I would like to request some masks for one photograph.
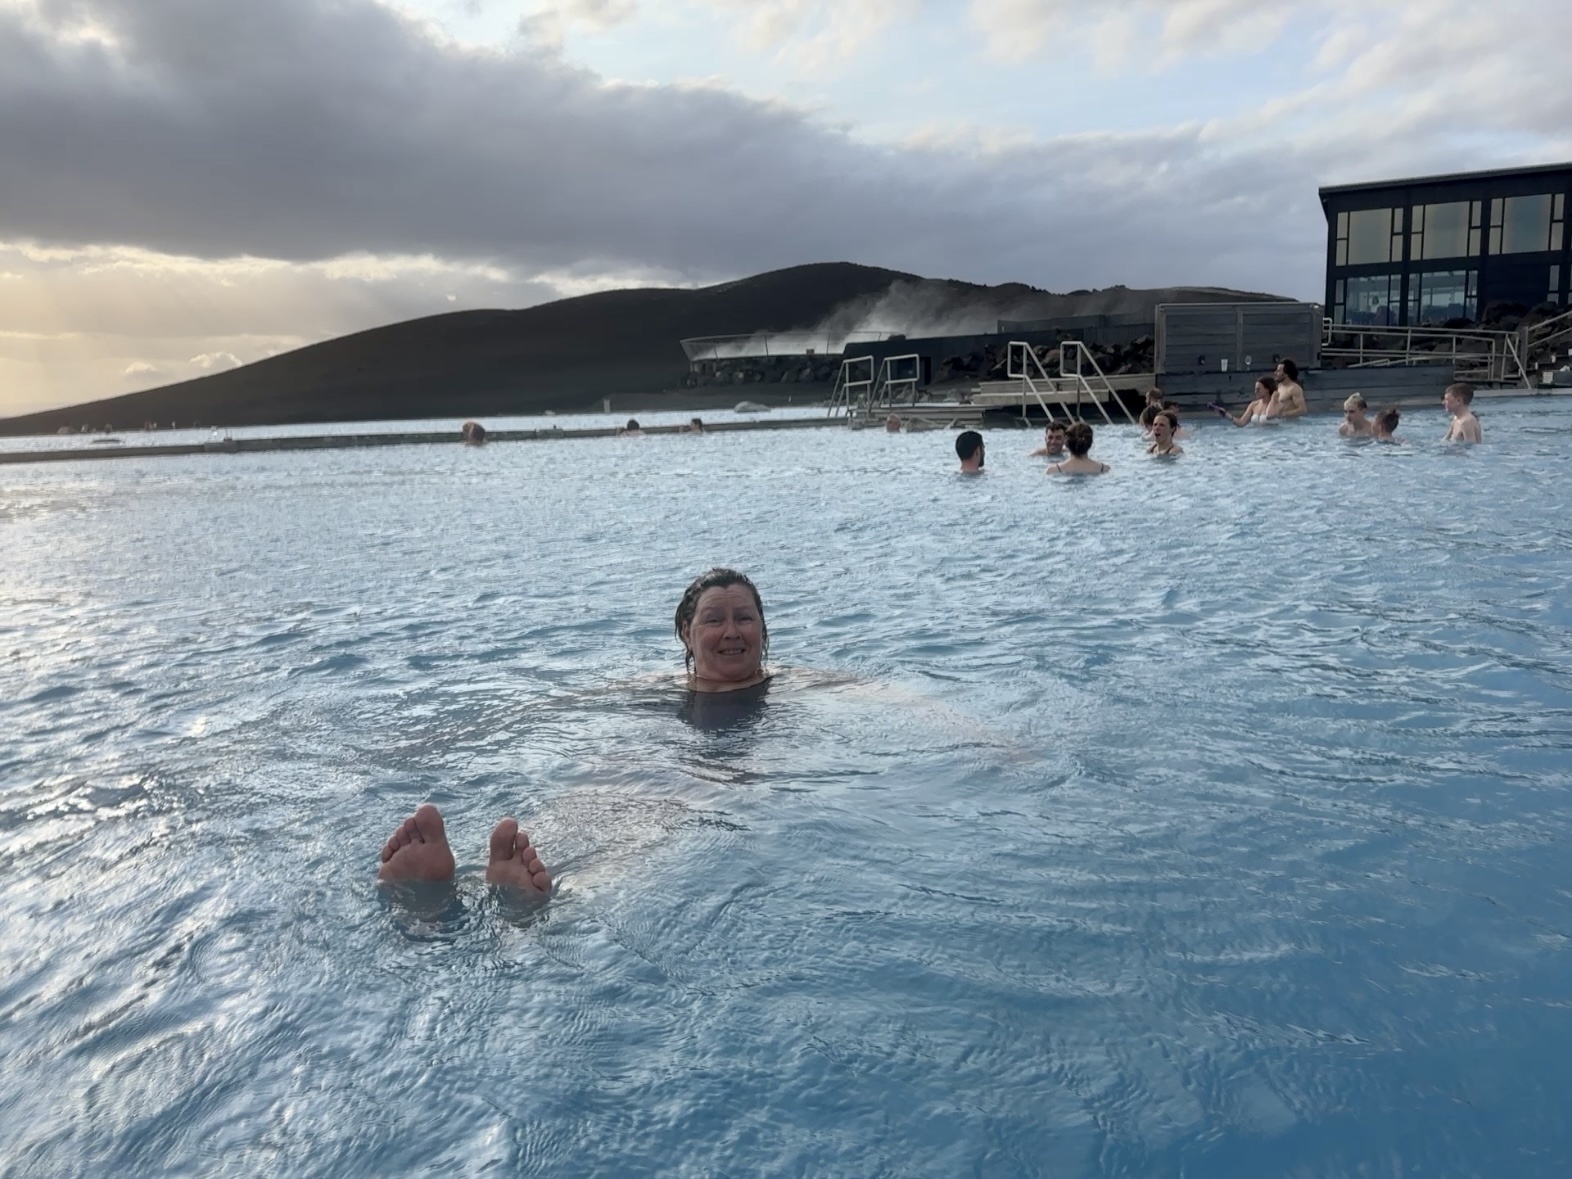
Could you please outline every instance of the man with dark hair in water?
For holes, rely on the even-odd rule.
[[[955,444],[956,452],[961,461],[960,473],[973,474],[981,473],[985,463],[985,450],[983,436],[973,429],[961,433],[957,438]]]
[[[1065,435],[1068,424],[1058,421],[1050,421],[1045,428],[1043,446],[1031,452],[1028,457],[1061,457],[1065,452]]]
[[[1284,358],[1278,364],[1275,375],[1277,385],[1270,416],[1275,419],[1297,418],[1308,413],[1303,386],[1299,383],[1299,368],[1291,358]]]

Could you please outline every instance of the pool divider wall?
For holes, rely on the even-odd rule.
[[[463,444],[459,430],[423,432],[390,432],[249,438],[229,438],[198,443],[105,446],[52,450],[20,451],[0,451],[0,464],[159,456],[248,453],[450,443]],[[604,427],[569,429],[551,427],[527,430],[492,430],[487,432],[487,444],[498,442],[613,437],[618,435],[619,427]],[[705,433],[814,428],[826,426],[845,426],[845,418],[811,417],[756,421],[705,423]],[[680,434],[686,432],[686,424],[641,427],[642,434]]]

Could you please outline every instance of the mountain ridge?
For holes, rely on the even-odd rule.
[[[1278,296],[1200,287],[1137,290],[1121,287],[1057,294],[1017,283],[986,286],[837,261],[792,267],[701,288],[632,288],[590,293],[517,310],[487,309],[455,311],[365,329],[221,372],[123,395],[1,419],[0,434],[51,433],[64,428],[134,428],[146,422],[227,426],[514,415],[588,409],[605,396],[670,392],[674,408],[681,406],[687,363],[679,341],[689,337],[817,329],[845,330],[881,317],[909,321],[874,325],[914,336],[951,323],[961,329],[997,319],[1150,311],[1158,302],[1270,300]]]

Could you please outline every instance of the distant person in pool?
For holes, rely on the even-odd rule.
[[[1065,442],[1066,424],[1061,422],[1051,422],[1045,427],[1044,436],[1044,445],[1036,450],[1030,452],[1029,457],[1059,457],[1065,455]]]
[[[885,427],[887,433],[897,433],[901,432],[902,424],[900,417],[893,413],[886,418]]]
[[[960,462],[960,472],[966,474],[981,474],[985,463],[985,447],[982,435],[978,431],[969,430],[961,433],[956,439],[955,449]]]
[[[1350,395],[1343,404],[1344,420],[1337,431],[1341,437],[1350,438],[1371,437],[1374,432],[1374,424],[1366,415],[1367,403],[1362,394],[1357,392]]]
[[[1066,431],[1066,446],[1072,456],[1068,459],[1048,467],[1045,473],[1059,475],[1096,475],[1106,473],[1111,469],[1108,465],[1091,459],[1089,453],[1094,440],[1093,428],[1085,422],[1076,422]]]
[[[1143,432],[1149,432],[1152,419],[1163,407],[1163,400],[1162,391],[1155,386],[1147,390],[1145,396],[1145,403],[1138,420]]]
[[[1149,455],[1161,457],[1177,457],[1185,452],[1174,440],[1178,427],[1178,418],[1166,409],[1153,416],[1151,427],[1152,444],[1146,449]]]
[[[1253,399],[1237,417],[1230,417],[1231,421],[1238,427],[1267,424],[1271,419],[1271,409],[1277,390],[1277,383],[1274,377],[1264,376],[1257,379],[1254,386]],[[1224,416],[1229,416],[1227,410],[1218,407]]]
[[[751,579],[733,569],[716,566],[698,577],[687,587],[675,611],[674,624],[677,637],[684,647],[689,690],[708,693],[730,692],[753,687],[770,679],[762,664],[768,652],[768,633],[760,594]]]
[[[487,432],[484,426],[474,421],[466,421],[461,428],[461,435],[463,442],[467,445],[479,446],[486,444]]]
[[[643,432],[637,419],[629,418],[624,427],[618,428],[616,432],[617,436],[642,436]]]
[[[1470,408],[1474,393],[1473,387],[1464,381],[1447,386],[1442,403],[1452,418],[1444,442],[1456,442],[1477,443],[1482,441],[1482,431],[1478,420]]]
[[[1270,416],[1275,419],[1288,419],[1300,417],[1308,412],[1303,388],[1299,381],[1299,369],[1293,359],[1285,358],[1278,364],[1275,375],[1276,390]]]
[[[428,803],[421,806],[393,832],[381,851],[378,880],[387,883],[436,883],[453,880],[455,860],[446,837],[444,821],[437,807]],[[486,882],[508,888],[528,899],[542,900],[549,899],[552,877],[516,820],[510,817],[499,820],[490,837]]]
[[[702,434],[706,432],[704,424],[701,418],[697,417],[693,417],[684,429],[684,432]]]
[[[1384,410],[1377,415],[1373,424],[1373,433],[1376,441],[1380,442],[1401,444],[1406,441],[1403,437],[1396,436],[1395,432],[1400,422],[1400,412],[1397,408],[1393,407]]]

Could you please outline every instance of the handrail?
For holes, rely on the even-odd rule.
[[[1525,366],[1531,364],[1537,368],[1542,366],[1552,345],[1565,341],[1572,344],[1572,308],[1553,317],[1519,329],[1519,342]]]
[[[1101,369],[1090,349],[1084,342],[1077,340],[1067,340],[1060,345],[1060,370],[1062,375],[1071,377],[1077,381],[1079,390],[1085,392],[1098,406],[1108,424],[1112,425],[1113,421],[1106,408],[1103,397],[1099,396],[1084,371],[1084,366],[1090,365],[1092,372],[1101,383],[1107,400],[1112,400],[1120,407],[1130,424],[1138,424],[1128,407],[1118,396],[1111,383]],[[1073,358],[1073,371],[1070,363]]]
[[[854,396],[858,396],[865,408],[870,400],[869,393],[873,384],[873,356],[861,356],[842,360],[827,409],[826,417],[837,416],[837,409],[843,409],[849,421],[852,417],[852,402]],[[854,376],[854,366],[866,365],[867,377]]]
[[[1520,345],[1518,332],[1476,328],[1431,328],[1418,326],[1334,324],[1324,319],[1323,357],[1334,357],[1353,361],[1350,367],[1385,367],[1451,361],[1455,374],[1493,383],[1530,383],[1524,359],[1527,351]],[[1442,344],[1446,347],[1417,348],[1416,342]]]
[[[1026,396],[1028,390],[1034,396],[1048,421],[1054,421],[1054,416],[1048,402],[1043,399],[1041,392],[1023,364],[1020,371],[1016,371],[1015,359],[1018,353],[1031,358],[1031,362],[1037,369],[1041,379],[1051,387],[1054,378],[1050,377],[1032,345],[1022,341],[1011,341],[1007,347],[1007,373],[1010,377],[1021,381],[1022,415],[1024,420],[1028,411]],[[1065,415],[1067,421],[1075,420],[1066,408]]]
[[[909,393],[915,405],[921,378],[921,357],[917,354],[896,355],[883,358],[874,381],[869,399],[870,407],[888,405],[894,407],[898,395],[895,391],[897,386],[902,386],[902,394]],[[912,377],[897,377],[893,375],[892,364],[907,361],[912,362]]]

